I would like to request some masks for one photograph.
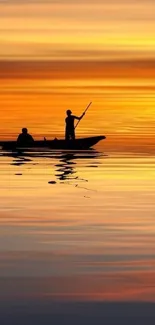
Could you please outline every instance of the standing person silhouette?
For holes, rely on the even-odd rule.
[[[67,116],[65,120],[66,124],[65,136],[65,140],[75,140],[75,132],[74,121],[75,119],[80,120],[81,120],[81,119],[84,115],[86,113],[84,113],[79,117],[72,115],[72,114],[71,110],[67,110],[66,112]]]

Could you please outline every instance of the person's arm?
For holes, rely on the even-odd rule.
[[[26,142],[31,143],[35,142],[34,141],[33,137],[29,134],[27,136]]]
[[[83,119],[82,118],[85,114],[84,112],[80,117],[74,116],[75,119],[79,120]]]
[[[80,121],[82,119],[85,114],[85,111],[80,117]]]
[[[30,134],[30,138],[31,142],[34,142],[34,140],[32,136]]]

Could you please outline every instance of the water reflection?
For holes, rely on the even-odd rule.
[[[20,166],[26,164],[27,162],[31,162],[33,160],[25,157],[19,157],[21,156],[17,157],[16,157],[11,164],[11,165]]]
[[[75,178],[77,177],[72,175],[76,174],[76,162],[73,162],[73,159],[76,159],[74,154],[70,153],[66,154],[65,154],[60,157],[59,158],[59,163],[55,165],[56,169],[56,171],[59,173],[55,175],[59,180],[63,181],[67,179],[77,179]]]
[[[0,217],[0,244],[1,250],[0,275],[6,277],[1,292],[2,298],[7,297],[34,297],[51,297],[55,299],[90,299],[112,300],[125,299],[133,300],[140,299],[155,300],[154,280],[155,264],[154,258],[155,236],[155,220],[154,216],[155,208],[154,198],[155,182],[155,157],[117,157],[107,157],[94,150],[87,152],[66,152],[28,153],[24,155],[0,156],[1,174]],[[31,279],[28,284],[25,279]],[[35,284],[34,279],[40,279]],[[8,283],[7,293],[5,283]],[[41,281],[43,287],[38,286]]]
[[[8,153],[7,152],[1,153],[1,156],[6,157],[11,157],[12,159],[10,165],[19,166],[23,166],[28,164],[28,169],[33,169],[35,165],[43,165],[45,164],[55,169],[54,173],[56,178],[57,179],[62,182],[70,180],[74,180],[83,181],[87,182],[88,180],[81,177],[77,175],[77,165],[83,166],[87,168],[92,167],[98,167],[98,162],[97,158],[100,158],[104,154],[92,149],[85,151],[81,151],[67,152],[61,151],[35,152],[37,151],[32,152]],[[21,171],[18,170],[14,175],[22,175]],[[51,182],[49,179],[49,183]]]

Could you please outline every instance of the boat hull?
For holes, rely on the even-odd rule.
[[[60,150],[84,150],[88,149],[92,147],[100,141],[106,138],[105,136],[95,136],[97,137],[80,138],[73,141],[73,140],[68,141],[64,140],[60,140],[56,139],[52,140],[48,140],[34,141],[34,143],[30,146],[24,146],[20,147],[18,146],[16,141],[4,141],[0,142],[0,146],[1,146],[3,150],[22,150],[35,148],[36,149],[38,148]]]

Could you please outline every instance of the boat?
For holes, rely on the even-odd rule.
[[[100,141],[107,138],[104,136],[96,136],[94,137],[80,138],[73,140],[69,140],[69,141],[58,139],[50,140],[46,140],[46,139],[38,141],[39,140],[34,141],[34,143],[28,146],[25,145],[21,147],[19,147],[16,141],[0,141],[0,147],[4,150],[21,150],[36,149],[40,148],[44,149],[63,150],[84,150],[88,149],[92,147]]]

